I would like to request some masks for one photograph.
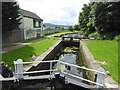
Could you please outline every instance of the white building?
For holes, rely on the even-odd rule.
[[[20,9],[21,17],[22,18],[21,21],[20,29],[23,31],[23,37],[22,35],[23,39],[27,39],[35,37],[42,36],[43,34],[42,35],[43,29],[43,21],[39,16],[32,12],[26,10]]]

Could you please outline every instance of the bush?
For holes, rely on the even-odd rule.
[[[120,41],[120,34],[119,36],[115,36],[114,40],[116,41]]]
[[[89,36],[87,37],[97,39],[101,39],[100,34],[97,32],[96,32],[89,34]]]
[[[70,27],[69,25],[68,30],[73,31],[73,27],[71,25]]]

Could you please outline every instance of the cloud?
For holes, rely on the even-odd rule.
[[[20,5],[21,8],[27,10],[31,11],[35,13],[41,17],[44,21],[44,22],[48,22],[58,24],[64,24],[73,25],[77,23],[78,21],[79,12],[80,12],[82,7],[84,3],[88,3],[90,1],[88,0],[81,0],[83,1],[79,0],[17,0]]]

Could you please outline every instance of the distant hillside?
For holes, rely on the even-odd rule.
[[[66,25],[59,25],[48,23],[44,23],[45,26],[54,27],[70,27]]]

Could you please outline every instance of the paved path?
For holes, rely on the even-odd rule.
[[[36,42],[38,42],[46,38],[41,38],[43,39],[34,40],[27,43],[24,43],[14,44],[8,47],[2,48],[2,52],[0,52],[0,54],[3,54],[10,51],[20,48],[27,45],[32,44]]]

